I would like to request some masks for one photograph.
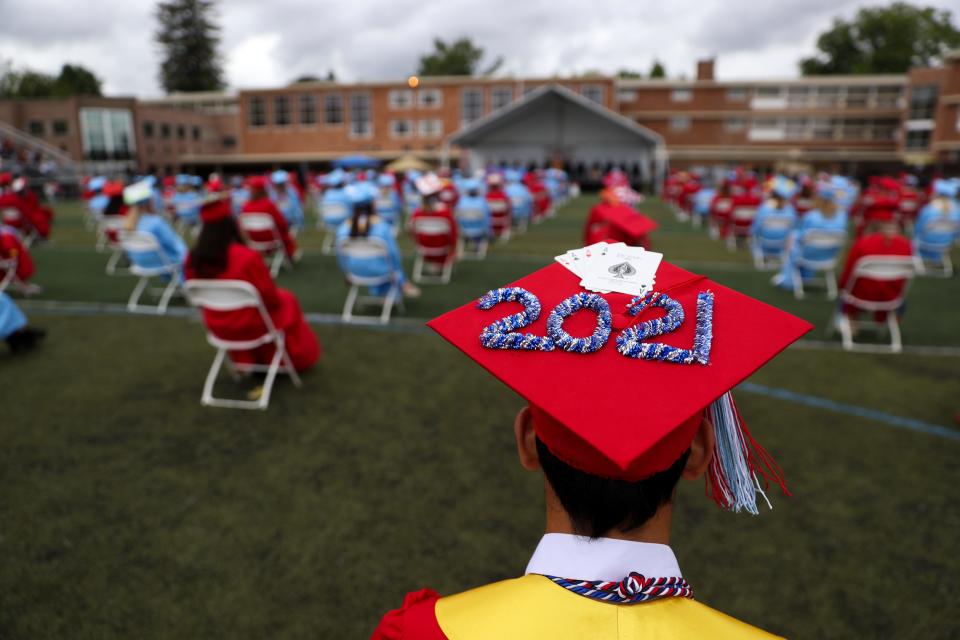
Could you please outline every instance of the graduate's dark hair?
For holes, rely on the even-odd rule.
[[[245,244],[237,223],[232,215],[216,221],[203,223],[200,233],[189,257],[191,266],[199,278],[215,278],[226,269],[228,251],[231,244],[236,243]]]
[[[350,237],[365,237],[369,234],[370,220],[375,214],[373,203],[368,201],[354,204],[353,208],[350,231]]]
[[[110,198],[103,212],[104,215],[120,215],[125,206],[123,195],[115,195]]]
[[[671,501],[689,455],[689,449],[669,468],[643,480],[634,482],[600,477],[578,470],[557,458],[538,437],[536,443],[540,464],[547,479],[570,518],[576,534],[593,538],[601,537],[613,530],[628,532],[641,526],[651,519],[660,507]]]

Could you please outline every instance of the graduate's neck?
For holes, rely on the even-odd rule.
[[[622,540],[669,545],[672,520],[672,503],[667,503],[659,508],[655,514],[640,527],[626,531],[614,529],[605,533],[603,537]],[[570,518],[550,486],[546,482],[546,522],[545,533],[576,534]]]

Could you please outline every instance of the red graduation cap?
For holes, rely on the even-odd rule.
[[[705,411],[709,411],[718,431],[718,448],[741,450],[745,469],[723,471],[719,454],[715,457],[710,476],[714,498],[724,506],[756,512],[753,484],[757,473],[785,487],[775,464],[743,427],[728,392],[810,329],[810,323],[754,299],[663,261],[657,271],[655,289],[682,306],[686,318],[675,331],[643,339],[690,350],[696,335],[712,328],[707,363],[681,363],[628,357],[618,351],[617,337],[625,330],[665,315],[653,303],[634,318],[626,312],[631,296],[615,293],[603,295],[611,310],[613,330],[603,347],[591,353],[486,348],[479,337],[489,324],[524,309],[519,302],[504,301],[486,310],[471,302],[430,321],[428,325],[528,401],[538,436],[557,457],[580,470],[599,476],[637,481],[669,468],[688,449]],[[512,284],[537,296],[542,309],[537,320],[515,331],[546,336],[550,311],[572,295],[586,293],[579,285],[580,278],[557,263],[539,270]],[[561,329],[574,338],[589,336],[598,326],[598,313],[584,309],[567,316]],[[732,473],[748,473],[753,509],[731,497]],[[700,292],[712,292],[712,319],[699,317]],[[721,426],[730,430],[724,444],[720,437]]]
[[[659,226],[655,221],[625,205],[615,205],[609,212],[607,217],[611,224],[619,231],[630,239],[635,241],[656,230]]]
[[[231,201],[225,192],[214,192],[207,197],[203,202],[201,206],[200,215],[202,222],[207,223],[215,222],[230,217],[232,214]]]

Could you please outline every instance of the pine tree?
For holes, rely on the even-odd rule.
[[[158,3],[156,13],[159,25],[155,38],[164,52],[159,74],[161,84],[166,92],[205,91],[222,90],[225,86],[221,61],[218,50],[220,28],[214,21],[215,0],[169,0]]]

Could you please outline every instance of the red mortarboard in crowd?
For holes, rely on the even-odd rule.
[[[200,214],[202,222],[207,223],[215,222],[231,216],[232,214],[231,200],[219,193],[207,198],[202,204]]]
[[[268,180],[264,176],[258,175],[254,175],[247,178],[247,185],[249,189],[256,190],[265,190],[268,185]]]
[[[13,175],[9,172],[0,172],[0,186],[7,186],[11,184],[13,180]]]
[[[681,304],[687,318],[674,332],[645,339],[687,349],[692,349],[698,325],[699,292],[709,291],[713,294],[712,320],[699,328],[712,327],[707,364],[685,364],[627,357],[617,350],[618,332],[663,315],[659,309],[647,309],[634,318],[625,312],[631,297],[617,292],[604,295],[612,314],[613,331],[604,346],[592,353],[496,349],[483,346],[479,335],[492,323],[522,309],[518,302],[503,302],[485,311],[472,302],[428,322],[429,326],[529,402],[538,436],[557,457],[585,473],[635,482],[671,467],[690,445],[705,411],[730,398],[728,392],[813,327],[807,322],[764,303],[662,261],[656,275],[655,289]],[[578,276],[556,263],[513,283],[537,296],[542,310],[537,320],[517,331],[543,336],[547,333],[547,320],[555,306],[576,293],[584,293]],[[778,468],[739,422],[739,415],[730,399],[727,414],[740,427],[729,442],[753,449],[744,452],[749,474],[760,475],[784,486]],[[569,316],[561,327],[573,337],[589,336],[598,325],[598,313],[584,309]],[[728,482],[711,471],[714,500],[729,507],[741,502],[718,496]]]
[[[107,196],[113,198],[111,197],[122,196],[124,189],[124,184],[120,182],[111,181],[106,183],[102,189],[102,193]]]

